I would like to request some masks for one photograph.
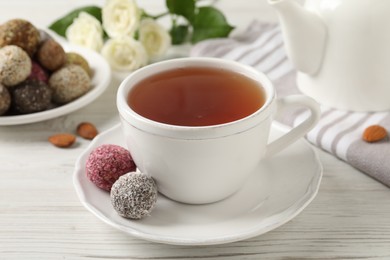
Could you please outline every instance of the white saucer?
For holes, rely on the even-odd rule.
[[[218,203],[203,205],[189,205],[176,202],[160,195],[155,208],[149,217],[139,220],[131,220],[120,217],[111,206],[109,193],[99,189],[87,179],[84,171],[86,159],[91,151],[99,145],[107,143],[125,146],[124,138],[121,131],[120,124],[97,136],[87,149],[77,160],[74,175],[74,185],[80,200],[85,207],[100,219],[108,224],[133,236],[147,240],[161,243],[185,245],[200,245],[219,244],[237,241],[263,234],[280,226],[293,218],[298,214],[314,199],[319,187],[322,175],[322,166],[315,152],[305,140],[301,139],[274,157],[263,162],[242,189],[232,196]],[[286,131],[285,127],[278,125],[273,125],[272,129],[273,135],[277,136]]]
[[[109,85],[111,78],[111,70],[106,60],[99,54],[89,49],[73,45],[58,37],[54,38],[59,42],[66,52],[73,51],[83,56],[88,62],[93,72],[93,76],[91,80],[92,89],[82,96],[71,102],[61,106],[51,109],[39,112],[29,114],[0,116],[0,126],[9,125],[18,125],[38,122],[59,117],[60,116],[70,113],[87,105],[93,101],[101,95]]]

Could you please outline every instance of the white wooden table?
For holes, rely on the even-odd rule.
[[[262,259],[390,259],[390,189],[372,179],[341,161],[326,153],[318,151],[324,167],[324,174],[319,193],[313,202],[298,216],[286,224],[264,235],[240,242],[215,246],[192,247],[157,244],[133,238],[104,224],[90,213],[80,204],[72,184],[72,176],[75,161],[83,150],[88,146],[89,141],[80,139],[72,149],[58,149],[47,143],[47,137],[55,133],[67,131],[72,132],[79,122],[87,120],[95,123],[101,132],[119,122],[115,104],[115,93],[121,78],[114,77],[108,90],[99,98],[89,105],[68,115],[44,122],[25,125],[0,127],[0,259]],[[0,0],[0,23],[15,17],[31,20],[36,26],[45,27],[56,18],[77,7],[93,3],[100,5],[105,1],[81,0]],[[269,21],[276,21],[275,13],[267,5],[265,0],[222,0],[217,4],[224,12],[231,23],[242,29],[254,19]],[[141,0],[138,4],[152,12],[159,13],[163,8],[164,0]]]

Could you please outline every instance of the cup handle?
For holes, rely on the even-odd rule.
[[[287,107],[292,106],[304,106],[310,110],[310,114],[308,118],[285,134],[267,145],[266,153],[266,157],[270,157],[281,151],[303,136],[315,126],[319,119],[321,110],[319,104],[311,98],[303,95],[293,95],[284,97],[277,100],[277,114],[282,113]]]

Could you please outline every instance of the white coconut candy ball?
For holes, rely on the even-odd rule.
[[[32,67],[32,63],[30,58],[26,52],[21,48],[17,46],[13,45],[9,45],[1,48],[0,51],[0,78],[1,82],[6,86],[13,86],[18,84],[22,82],[30,75]]]

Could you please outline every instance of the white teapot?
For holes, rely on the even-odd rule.
[[[362,111],[377,111],[390,110],[390,0],[308,0],[302,5],[295,0],[267,0],[278,12],[285,42],[287,54],[298,71],[297,83],[300,90],[305,94],[312,97],[322,104],[343,110]]]

